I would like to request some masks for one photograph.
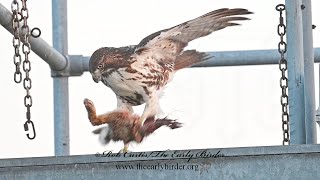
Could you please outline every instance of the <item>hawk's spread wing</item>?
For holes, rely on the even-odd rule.
[[[195,19],[188,21],[168,29],[161,30],[150,35],[143,39],[137,46],[136,52],[137,54],[144,53],[152,53],[163,56],[157,60],[174,61],[176,56],[180,55],[180,54],[190,41],[202,37],[206,36],[210,34],[215,31],[225,28],[225,27],[239,25],[239,24],[232,21],[245,20],[249,19],[238,15],[242,15],[250,14],[253,13],[245,9],[239,9],[241,8],[233,9],[223,8],[208,13]]]

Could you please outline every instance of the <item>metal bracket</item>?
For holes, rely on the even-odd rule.
[[[51,77],[65,77],[76,76],[80,76],[84,73],[82,72],[88,71],[88,67],[89,67],[88,63],[87,58],[81,55],[69,55],[71,56],[66,56],[67,63],[65,68],[64,69],[59,71],[51,70]]]
[[[320,127],[320,105],[316,111],[316,121]]]

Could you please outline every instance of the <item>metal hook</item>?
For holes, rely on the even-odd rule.
[[[29,133],[26,134],[28,138],[28,139],[32,140],[36,137],[36,133],[34,125],[35,124],[31,121],[26,121],[24,125],[25,132],[26,131],[28,131],[29,130],[28,123],[31,123],[32,128],[33,132],[33,137],[30,137]]]

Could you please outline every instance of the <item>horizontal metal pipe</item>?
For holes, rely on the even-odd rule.
[[[29,41],[30,41],[32,51],[34,52],[46,62],[47,62],[52,70],[60,71],[66,68],[68,64],[66,57],[61,54],[55,49],[52,47],[40,37],[36,38],[30,37]],[[12,22],[12,13],[7,9],[0,3],[0,24],[12,34],[13,32],[12,25],[11,20]]]
[[[206,52],[213,56],[213,57],[206,61],[202,63],[200,63],[192,67],[206,67],[225,66],[229,66],[250,65],[264,65],[277,64],[279,63],[280,55],[278,51],[279,50],[245,50],[243,51],[230,51],[210,52]],[[314,51],[314,61],[316,62],[320,62],[320,48],[315,48]]]
[[[280,55],[277,50],[246,50],[242,51],[230,51],[210,52],[206,52],[212,56],[210,59],[202,63],[200,63],[192,67],[204,67],[227,66],[250,65],[259,65],[278,64],[280,56]],[[75,55],[71,55],[70,54],[69,59],[82,64],[80,64],[84,71],[88,71],[89,63],[89,59],[91,58],[87,56]],[[315,48],[314,51],[314,58],[315,62],[320,62],[320,48]]]
[[[210,52],[206,52],[212,56],[213,57],[204,62],[198,64],[192,67],[205,67],[224,66],[229,66],[250,65],[261,65],[274,64],[278,64],[280,56],[280,55],[277,50],[247,50],[243,51],[230,51]]]

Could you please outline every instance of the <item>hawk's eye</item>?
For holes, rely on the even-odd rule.
[[[104,66],[101,64],[99,64],[97,68],[98,69],[100,69]]]

